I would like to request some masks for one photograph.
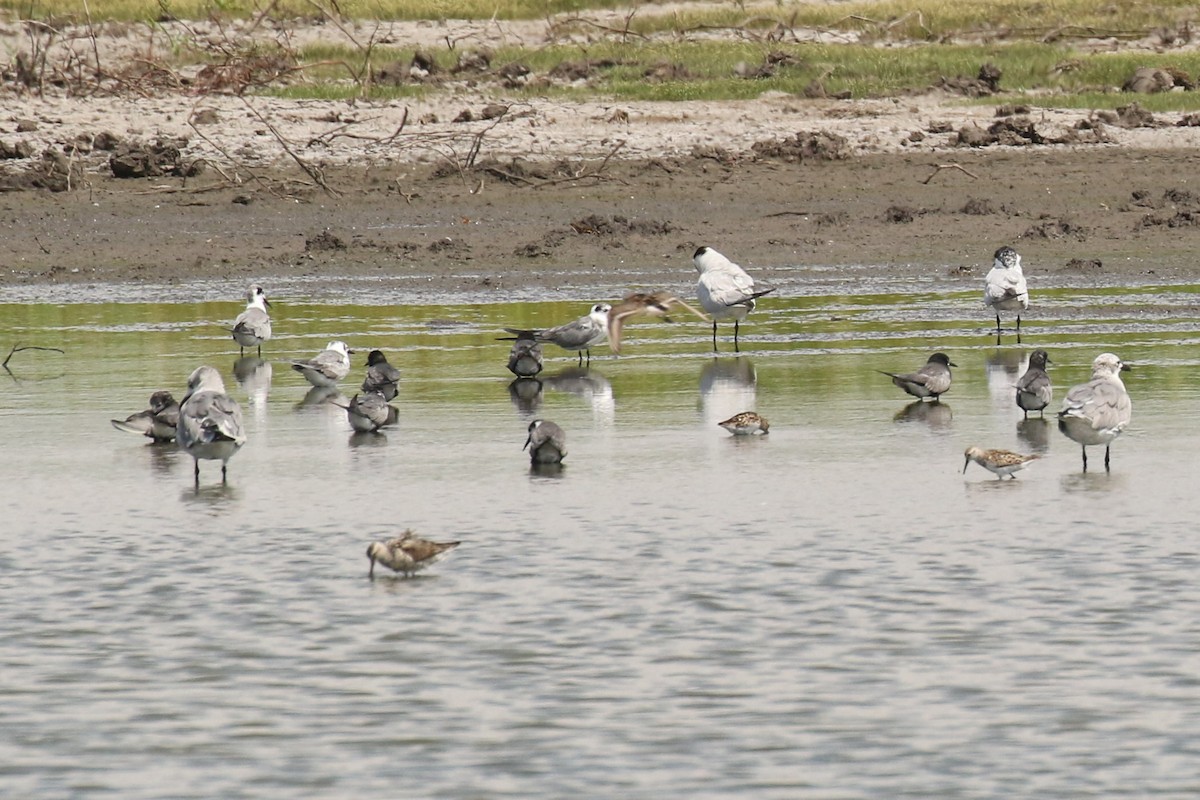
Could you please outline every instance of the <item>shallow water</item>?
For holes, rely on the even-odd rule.
[[[240,306],[153,286],[136,303],[0,304],[0,342],[63,347],[67,353],[17,352],[3,381],[0,557],[1,783],[12,797],[670,797],[972,798],[1193,797],[1199,790],[1200,599],[1196,518],[1200,333],[1192,286],[1057,287],[1038,294],[1019,346],[1010,331],[997,348],[976,291],[940,294],[934,285],[899,288],[807,274],[743,326],[742,355],[710,355],[709,328],[697,321],[629,326],[621,359],[599,347],[588,371],[551,347],[542,392],[528,399],[511,394],[500,327],[549,325],[586,313],[590,299],[505,305],[464,296],[439,305],[393,305],[352,294],[353,306],[280,296],[266,364],[241,363],[222,330]],[[1051,421],[1022,420],[1010,389],[1035,345],[1050,350],[1057,399],[1104,349],[1132,362],[1133,425],[1113,446],[1111,474],[1093,449],[1090,473]],[[114,430],[108,421],[141,409],[152,389],[182,390],[188,373],[202,362],[218,366],[245,411],[249,438],[221,486],[218,466],[205,462],[197,489],[189,457]],[[306,403],[307,383],[280,361],[315,354],[331,337],[386,350],[403,372],[398,426],[379,436],[352,436],[342,410]],[[366,544],[411,527],[430,538],[463,540],[453,557],[414,579],[367,578]],[[876,370],[914,370],[936,348],[960,365],[943,404],[914,404]],[[531,417],[552,418],[568,431],[568,462],[560,473],[532,474],[521,446]],[[1045,454],[1016,481],[999,481],[976,465],[961,473],[968,444]],[[715,422],[752,407],[771,419],[770,436],[733,439]],[[345,390],[362,379],[361,353]]]

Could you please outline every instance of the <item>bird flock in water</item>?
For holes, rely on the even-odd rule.
[[[507,328],[501,340],[513,342],[506,367],[520,380],[533,379],[543,370],[542,344],[552,344],[590,362],[591,348],[607,341],[612,352],[619,355],[624,324],[640,316],[670,321],[669,314],[681,308],[711,324],[713,349],[717,350],[718,321],[733,321],[736,350],[741,323],[772,288],[760,289],[746,271],[714,249],[702,245],[692,256],[698,275],[696,294],[700,310],[667,291],[629,294],[616,304],[598,303],[584,317],[555,327],[534,330]],[[206,364],[190,373],[184,398],[177,403],[169,390],[154,391],[147,409],[111,423],[118,429],[165,442],[173,440],[194,459],[194,479],[198,486],[201,460],[221,461],[222,482],[226,481],[228,462],[247,441],[240,405],[226,391],[219,370]],[[1131,368],[1113,353],[1102,353],[1093,360],[1091,379],[1069,389],[1058,413],[1059,431],[1081,446],[1084,472],[1088,471],[1087,447],[1104,445],[1104,469],[1110,470],[1110,445],[1130,423],[1132,404],[1119,374]],[[346,411],[349,424],[355,432],[373,433],[397,421],[397,410],[388,403],[397,396],[400,373],[379,349],[369,352],[362,389],[345,405],[329,400]],[[1018,344],[1020,340],[1020,316],[1030,303],[1020,255],[1009,246],[997,249],[985,281],[984,304],[996,313],[996,334],[1001,335],[1001,312],[1015,312]],[[370,578],[377,562],[407,577],[447,556],[460,542],[431,542],[406,531],[401,536],[369,544]],[[945,353],[935,352],[913,373],[879,371],[910,396],[935,404],[951,388],[953,363]],[[254,347],[260,357],[262,345],[272,338],[270,303],[262,286],[253,283],[246,292],[247,305],[229,330],[241,352]],[[351,373],[351,350],[344,341],[332,341],[314,358],[287,362],[316,389],[334,388]],[[1045,369],[1051,362],[1045,350],[1033,350],[1027,369],[1015,385],[1015,403],[1027,417],[1031,411],[1042,415],[1053,399],[1052,383]],[[524,447],[534,467],[561,464],[567,453],[565,431],[551,420],[535,419],[529,424]],[[963,473],[973,462],[1002,478],[1011,478],[1041,456],[973,446],[966,449]],[[769,420],[750,409],[717,424],[736,436],[767,435]]]

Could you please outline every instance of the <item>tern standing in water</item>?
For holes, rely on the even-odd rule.
[[[717,251],[707,246],[701,246],[694,253],[693,262],[699,274],[697,285],[697,295],[701,308],[713,318],[713,351],[717,351],[717,324],[719,320],[730,319],[734,321],[734,338],[735,352],[738,348],[739,325],[756,306],[756,299],[773,291],[775,289],[755,290],[755,280],[739,266]]]

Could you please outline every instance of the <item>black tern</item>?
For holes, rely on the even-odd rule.
[[[377,432],[383,427],[395,421],[392,413],[396,410],[389,406],[383,394],[379,392],[366,392],[362,394],[355,394],[347,406],[329,399],[330,403],[346,410],[349,423],[356,432]]]
[[[179,403],[175,401],[170,391],[160,390],[150,395],[149,408],[129,416],[124,420],[111,420],[112,425],[118,430],[145,436],[156,442],[168,442],[175,439],[179,416]]]
[[[543,343],[552,343],[566,350],[579,353],[579,364],[583,363],[585,353],[590,363],[590,347],[604,341],[608,333],[608,316],[611,306],[606,303],[597,303],[591,309],[589,314],[571,322],[548,329],[531,330],[504,328],[505,331],[515,335],[517,339],[531,339]],[[512,337],[501,337],[501,340],[508,340]]]
[[[532,378],[541,372],[543,368],[543,354],[541,345],[532,337],[522,338],[518,337],[514,342],[510,351],[507,367],[509,371],[519,378]]]
[[[1044,410],[1052,400],[1053,395],[1051,382],[1046,370],[1047,364],[1052,363],[1045,350],[1037,349],[1031,353],[1027,370],[1017,382],[1015,400],[1017,406],[1023,410],[1026,420],[1030,411],[1038,411],[1040,416],[1044,416]]]
[[[398,390],[398,382],[400,378],[400,371],[388,362],[382,351],[375,349],[369,352],[366,364],[367,370],[362,386],[362,392],[379,392],[387,402],[396,397]]]
[[[878,371],[892,378],[893,383],[910,395],[920,398],[932,397],[935,401],[950,388],[952,379],[950,367],[957,367],[946,354],[938,352],[931,355],[926,364],[914,373],[896,374],[880,370]]]

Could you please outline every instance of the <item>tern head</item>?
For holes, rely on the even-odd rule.
[[[940,352],[936,352],[929,357],[927,363],[937,363],[949,367],[957,367],[958,365],[953,363],[946,354]]]
[[[605,321],[612,307],[609,303],[598,303],[593,306],[588,316],[603,318]]]
[[[1102,353],[1094,359],[1092,366],[1092,373],[1094,377],[1104,375],[1117,375],[1123,371],[1130,371],[1131,367],[1123,362],[1119,357],[1111,353]]]
[[[345,342],[337,340],[328,342],[326,349],[336,351],[348,358],[349,354],[355,352],[348,347],[348,346]]]
[[[159,413],[175,403],[172,393],[165,390],[160,390],[153,393],[150,397],[149,406],[152,411]]]
[[[1050,359],[1047,352],[1042,349],[1036,349],[1031,353],[1029,361],[1030,366],[1042,369],[1044,369],[1047,364],[1053,363]]]
[[[383,352],[377,349],[375,349],[369,352],[366,364],[367,367],[375,366],[379,364],[387,363],[387,359]]]
[[[265,292],[262,286],[258,284],[251,284],[248,289],[246,295],[248,305],[270,308],[271,304],[266,297]]]
[[[701,274],[713,269],[718,269],[732,265],[731,261],[719,252],[707,246],[702,246],[697,249],[693,255],[693,262],[697,271]]]
[[[994,256],[994,267],[1007,269],[1014,268],[1020,268],[1021,264],[1021,257],[1012,247],[1004,246],[995,251]]]

